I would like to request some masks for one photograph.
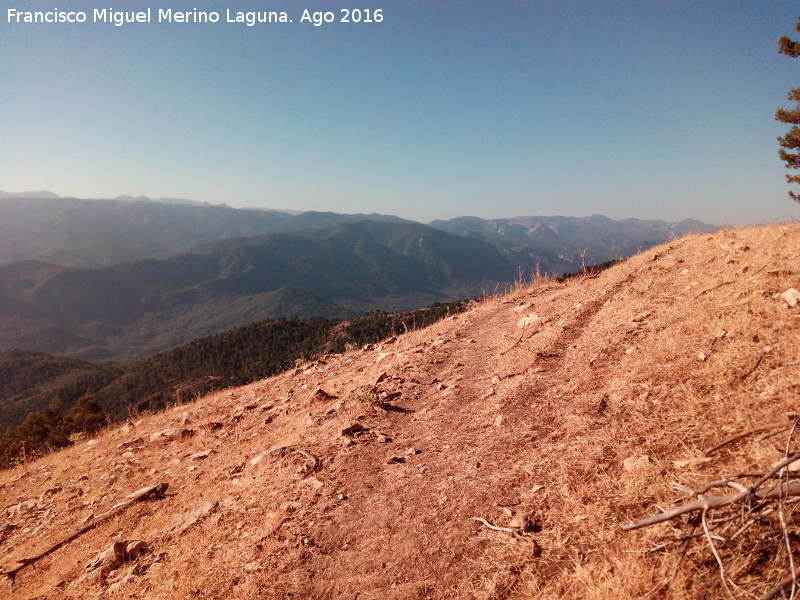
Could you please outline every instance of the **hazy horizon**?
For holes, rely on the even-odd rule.
[[[197,205],[213,207],[222,207],[234,209],[244,209],[274,211],[296,214],[301,214],[305,212],[323,212],[334,213],[338,211],[328,211],[312,209],[307,211],[268,206],[235,206],[222,202],[197,201],[189,198],[171,198],[165,197],[153,198],[141,195],[122,194],[108,198],[82,198],[75,196],[63,196],[55,193],[50,190],[42,190],[18,192],[9,192],[5,190],[0,190],[0,201],[6,198],[24,198],[33,200],[46,199],[69,199],[93,201],[140,201],[181,205]],[[362,214],[366,216],[372,214],[380,214],[386,216],[394,216],[411,221],[415,221],[426,224],[436,221],[445,221],[462,217],[471,218],[479,218],[488,220],[497,219],[508,219],[534,217],[557,218],[579,218],[583,219],[597,216],[608,217],[608,215],[597,213],[575,215],[559,214],[518,214],[505,217],[479,217],[473,214],[460,214],[440,219],[432,219],[428,221],[419,221],[415,219],[411,219],[395,213],[377,213],[373,212],[369,213],[364,212],[356,213],[339,213],[343,214]],[[666,222],[677,222],[687,220],[698,220],[690,216]],[[708,225],[720,226],[729,225],[725,223],[706,223]],[[639,219],[639,217],[631,216],[623,219]],[[36,196],[38,192],[52,195]],[[754,225],[769,224],[765,223],[751,223]]]

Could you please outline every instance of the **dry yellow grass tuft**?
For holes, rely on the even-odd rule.
[[[800,225],[793,223],[686,237],[640,254],[602,273],[562,284],[541,278],[430,327],[377,345],[305,364],[291,372],[140,419],[66,450],[1,474],[0,569],[9,570],[85,526],[139,488],[167,482],[167,495],[134,503],[16,574],[14,598],[485,598],[674,598],[761,597],[789,571],[789,548],[797,550],[797,516],[789,499],[779,511],[761,515],[741,534],[715,529],[715,557],[705,535],[682,541],[697,523],[688,518],[626,533],[621,526],[692,499],[670,486],[672,480],[695,490],[723,477],[764,472],[799,446],[787,414],[796,412],[800,383],[800,310],[780,295],[800,285]],[[86,577],[86,565],[117,540],[144,540],[148,550],[101,576]],[[770,429],[745,435],[706,455],[707,449],[764,425]],[[722,583],[720,561],[729,579]]]

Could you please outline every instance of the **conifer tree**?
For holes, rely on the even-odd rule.
[[[777,110],[775,117],[779,122],[791,124],[792,127],[786,135],[778,138],[780,147],[779,152],[780,158],[785,162],[787,169],[800,169],[800,119],[800,87],[791,90],[788,96],[789,101],[795,102],[795,108],[789,110],[782,108]],[[793,41],[788,36],[784,36],[779,39],[778,52],[793,58],[800,56],[800,42]],[[786,178],[788,183],[800,183],[800,175],[787,175]],[[789,197],[800,203],[800,196],[789,190]],[[800,33],[800,20],[799,18],[795,29]]]

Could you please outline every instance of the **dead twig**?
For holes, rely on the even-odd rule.
[[[777,426],[777,424],[771,424],[753,428],[738,434],[705,451],[704,454],[707,456],[720,449],[732,443],[750,435],[771,429],[772,428]]]
[[[742,380],[746,379],[750,375],[756,370],[764,358],[764,354],[761,354],[755,362],[752,367],[740,375],[739,374],[739,379]]]
[[[500,353],[501,356],[506,354],[508,352],[514,348],[521,342],[524,337],[524,330],[523,332],[517,340],[508,348]]]
[[[686,555],[690,541],[694,537],[694,533],[698,525],[694,525],[689,535],[684,539],[671,575],[666,586],[666,590],[670,589],[672,586],[679,570],[681,564]]]
[[[490,529],[503,532],[509,533],[516,537],[522,538],[524,537],[515,530],[511,528],[505,527],[500,527],[493,525],[486,520],[482,518],[476,517],[470,517],[471,520],[474,520],[479,522]]]

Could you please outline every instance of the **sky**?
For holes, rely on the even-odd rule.
[[[777,54],[778,37],[794,36],[800,3],[783,0],[634,0],[593,1],[361,0],[357,2],[284,1],[140,0],[135,2],[0,0],[0,190],[17,192],[46,189],[63,196],[110,199],[119,195],[183,198],[242,207],[390,214],[424,222],[466,215],[488,218],[551,215],[678,220],[691,217],[720,226],[800,219],[800,204],[791,201],[776,138],[789,128],[773,119],[791,88],[800,86],[800,60]],[[86,12],[86,23],[9,23],[9,11],[56,11]],[[227,11],[285,11],[292,23],[227,23]],[[158,22],[159,9],[218,12],[218,23]],[[150,23],[93,22],[95,8],[119,11],[152,10]],[[316,26],[302,15],[326,11],[334,21]],[[362,22],[343,23],[344,9],[361,9]]]

